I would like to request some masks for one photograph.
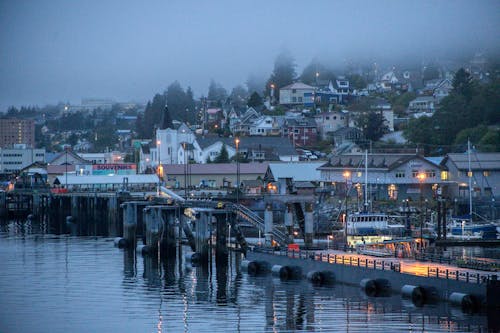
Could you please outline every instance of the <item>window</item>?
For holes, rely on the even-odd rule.
[[[445,181],[449,179],[449,176],[448,171],[441,171],[441,180]]]
[[[292,89],[292,93],[296,93],[298,91],[296,89]]]
[[[397,178],[405,178],[405,172],[403,171],[396,171],[395,176]]]
[[[296,97],[292,97],[292,102],[297,102],[297,98]]]
[[[485,177],[489,177],[490,175],[490,171],[485,171],[487,170],[483,171],[483,176]]]
[[[391,183],[388,187],[388,196],[390,200],[397,200],[397,195],[398,193],[396,185],[392,184]]]
[[[425,173],[427,178],[435,178],[436,174],[435,170],[426,170]]]
[[[298,97],[298,102],[302,102],[303,100],[303,98],[302,97]]]
[[[326,116],[325,119],[328,120],[331,118],[328,116]],[[335,120],[335,117],[334,118]]]

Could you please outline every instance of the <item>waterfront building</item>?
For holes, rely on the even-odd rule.
[[[26,145],[26,147],[35,147],[35,124],[34,120],[30,119],[10,118],[0,118],[0,148],[11,148],[15,145],[22,144]]]
[[[83,176],[77,175],[64,175],[56,177],[52,184],[56,186],[62,186],[66,188],[70,191],[98,191],[96,192],[109,191],[114,192],[120,190],[143,192],[155,192],[159,183],[159,177],[155,174],[144,174],[142,175],[87,175]]]
[[[287,194],[296,193],[300,187],[302,189],[309,188],[311,184],[319,184],[321,181],[321,173],[318,168],[325,164],[324,162],[295,162],[293,163],[269,163],[264,179],[266,183],[277,187],[277,193],[282,194]]]
[[[208,164],[187,164],[189,165],[180,164],[166,165],[164,169],[164,177],[167,182],[167,185],[176,188],[185,188],[186,183],[188,187],[199,188],[226,189],[235,188],[236,180],[238,176],[237,163],[210,163]],[[261,163],[240,163],[239,168],[239,174],[240,182],[252,180],[264,179],[268,165],[265,161]]]
[[[20,172],[20,170],[36,162],[40,162],[45,163],[45,149],[36,149],[28,147],[26,144],[16,144],[10,148],[0,148],[0,173],[15,173]]]
[[[472,152],[470,155],[470,166],[471,174],[469,174],[469,157],[467,153],[447,154],[440,164],[448,169],[448,175],[449,189],[451,197],[465,198],[469,198],[469,176],[472,176],[472,197],[478,199],[482,197],[493,198],[499,193],[500,187],[500,152],[490,153],[482,153]]]
[[[83,158],[69,149],[65,149],[65,150],[56,156],[51,160],[47,164],[47,170],[48,180],[49,184],[53,184],[54,180],[59,176],[67,174],[76,174],[77,170],[81,173],[85,173],[79,170],[89,170],[93,164],[92,161],[87,160]]]
[[[447,185],[448,173],[445,166],[433,162],[418,154],[369,154],[368,159],[368,170],[367,177],[369,200],[379,200],[383,199],[398,200],[407,198],[418,199],[422,189],[424,197],[432,197],[434,191],[437,186]],[[359,198],[363,196],[363,185],[365,181],[365,155],[343,155],[333,157],[326,163],[318,168],[321,174],[321,179],[325,184],[330,183],[338,191],[345,193],[347,187],[356,189],[351,191],[351,195],[357,192]],[[423,179],[419,179],[419,174],[426,174]]]

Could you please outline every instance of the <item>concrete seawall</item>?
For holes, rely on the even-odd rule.
[[[403,286],[414,286],[419,287],[427,293],[427,299],[434,298],[438,300],[450,301],[450,296],[454,293],[460,293],[470,295],[476,300],[478,306],[484,306],[495,303],[491,299],[493,294],[490,293],[490,300],[488,301],[487,289],[488,283],[483,281],[475,282],[468,282],[451,279],[412,275],[401,273],[395,269],[391,269],[389,265],[385,266],[379,266],[377,270],[372,267],[359,267],[357,263],[347,264],[337,264],[319,260],[312,252],[304,258],[293,258],[288,255],[282,255],[271,253],[267,253],[256,251],[251,251],[247,253],[247,260],[267,263],[270,268],[276,265],[282,266],[300,267],[304,278],[311,272],[323,271],[333,273],[336,281],[345,284],[359,286],[363,280],[383,281],[389,284],[386,287],[395,293],[402,293]],[[496,288],[498,290],[498,281],[492,281]]]

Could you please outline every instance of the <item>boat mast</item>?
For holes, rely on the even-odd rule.
[[[365,184],[364,203],[364,212],[367,212],[368,204],[368,200],[367,202],[368,196],[368,150],[365,150]]]
[[[468,137],[468,147],[467,151],[468,155],[468,164],[469,190],[469,223],[472,224],[472,213],[473,215],[472,206],[472,179],[471,160],[471,155],[470,157],[471,152],[470,141]]]

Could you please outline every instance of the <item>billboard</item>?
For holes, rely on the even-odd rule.
[[[136,174],[136,164],[130,163],[117,163],[113,164],[96,164],[92,165],[92,175],[131,175]]]

